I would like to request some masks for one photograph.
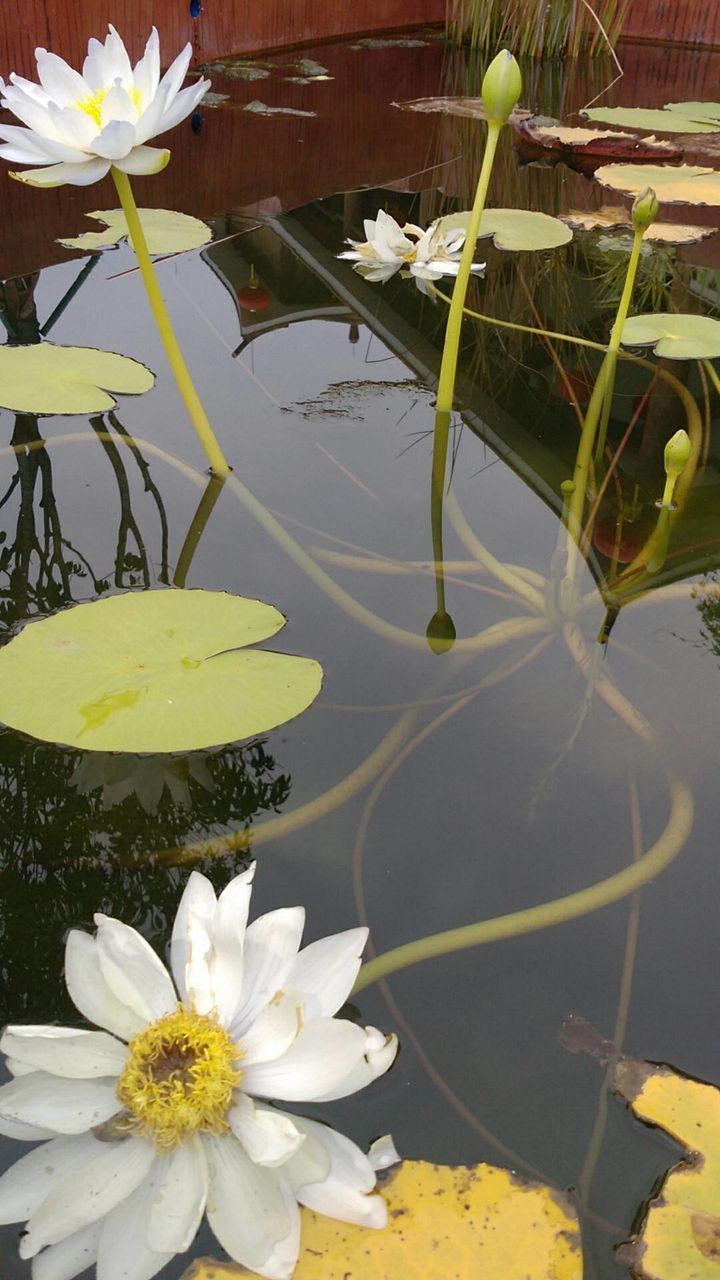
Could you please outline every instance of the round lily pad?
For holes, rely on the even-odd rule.
[[[123,594],[80,605],[29,625],[0,651],[0,721],[37,738],[87,750],[143,753],[184,752],[225,744],[267,731],[302,712],[316,697],[322,682],[321,665],[310,659],[245,647],[275,634],[286,621],[272,605],[220,592],[168,589]]]
[[[691,314],[658,313],[651,315],[634,316],[627,320],[623,328],[621,342],[627,346],[652,346],[655,353],[661,357],[680,360],[691,359],[712,359],[720,356],[720,321],[704,316]]]
[[[581,114],[587,118],[602,123],[611,123],[621,127],[649,131],[688,133],[710,133],[720,131],[720,121],[693,117],[689,114],[681,114],[680,108],[694,106],[694,104],[674,104],[672,110],[625,107],[610,108],[606,107],[585,109]]]
[[[109,390],[129,394],[142,394],[154,386],[154,375],[146,366],[129,357],[92,348],[65,346],[44,342],[36,345],[22,346],[0,346],[0,406],[14,411],[41,414],[79,414],[102,413],[115,407],[116,402]]]
[[[675,203],[699,205],[720,205],[720,172],[705,167],[684,165],[674,166],[627,164],[608,164],[597,169],[594,176],[601,185],[630,194],[639,194],[648,186],[653,189],[660,203]]]
[[[200,247],[211,240],[212,234],[207,224],[192,216],[171,210],[142,208],[138,210],[148,249],[152,255],[175,254]],[[60,239],[59,243],[66,247],[87,251],[95,250],[115,245],[129,234],[126,219],[122,210],[100,210],[87,213],[87,217],[106,225],[106,230],[97,232],[85,232],[77,237]]]
[[[540,212],[510,208],[484,209],[481,218],[478,239],[491,236],[496,247],[506,251],[540,251],[558,247],[572,240],[572,230],[561,220]],[[439,225],[446,232],[458,229],[467,229],[471,214],[465,211],[440,218]]]

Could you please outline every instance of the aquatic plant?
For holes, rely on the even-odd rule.
[[[613,45],[619,37],[631,0],[596,0],[592,8],[586,3],[578,4],[576,0],[536,0],[533,4],[526,0],[451,0],[447,20],[448,37],[456,43],[469,43],[471,48],[488,51],[500,44],[511,44],[518,54],[539,57],[577,56],[584,48],[593,54],[605,51],[608,41]]]
[[[90,39],[82,76],[55,54],[38,48],[36,57],[39,85],[11,73],[9,86],[2,82],[0,102],[26,126],[0,125],[0,157],[33,167],[11,174],[18,180],[30,186],[89,185],[111,172],[153,314],[179,389],[214,473],[224,476],[229,469],[185,364],[154,272],[128,175],[157,173],[167,165],[170,151],[146,146],[148,140],[172,128],[192,113],[211,84],[207,79],[180,91],[193,51],[189,42],[160,80],[160,51],[157,30],[152,30],[143,56],[133,69],[120,36],[112,26],[104,43]]]
[[[291,1277],[299,1251],[299,1203],[347,1222],[380,1228],[387,1216],[372,1164],[353,1142],[323,1125],[268,1106],[264,1099],[316,1103],[356,1093],[390,1068],[397,1051],[397,1039],[333,1016],[346,999],[357,974],[368,930],[359,927],[300,948],[305,912],[299,907],[270,912],[247,925],[255,864],[231,880],[217,899],[209,880],[195,871],[189,878],[175,920],[170,951],[171,976],[141,934],[118,920],[98,913],[95,938],[74,929],[67,939],[65,973],[68,990],[80,1013],[102,1030],[74,1030],[57,1026],[7,1027],[0,1042],[15,1078],[0,1089],[0,1133],[40,1144],[0,1178],[0,1222],[29,1221],[19,1249],[23,1258],[41,1258],[45,1274],[72,1274],[96,1262],[99,1278],[112,1273],[149,1280],[175,1255],[189,1248],[204,1214],[230,1257],[271,1280]]]
[[[428,282],[437,281],[445,275],[457,275],[460,264],[460,256],[465,240],[465,231],[460,228],[447,229],[435,223],[426,230],[410,224],[401,227],[392,216],[380,208],[374,220],[366,219],[363,224],[367,241],[348,240],[351,249],[341,252],[337,257],[353,261],[355,270],[367,280],[385,282],[402,269],[403,274],[409,274],[422,292],[429,292]],[[470,269],[476,273],[483,272],[484,264],[475,262]]]

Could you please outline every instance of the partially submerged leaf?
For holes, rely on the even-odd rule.
[[[687,1149],[686,1159],[671,1168],[658,1196],[651,1200],[639,1236],[621,1251],[622,1260],[633,1267],[632,1274],[642,1280],[717,1280],[720,1266],[720,1093],[716,1087],[682,1076],[668,1067],[624,1059],[618,1064],[614,1087],[641,1120],[661,1128]]]
[[[612,164],[598,168],[594,176],[601,185],[630,194],[637,194],[649,186],[653,188],[660,202],[670,203],[720,205],[720,171],[697,166],[624,165]]]
[[[302,1210],[301,1256],[293,1280],[448,1280],[457,1276],[461,1280],[582,1280],[582,1265],[578,1226],[574,1211],[563,1195],[541,1184],[520,1182],[511,1172],[483,1164],[471,1167],[453,1167],[406,1161],[380,1176],[380,1189],[388,1205],[388,1227],[369,1231]],[[217,1262],[207,1258],[196,1260],[185,1273],[183,1280],[232,1280],[252,1274],[239,1265]]]
[[[612,130],[602,130],[574,127],[539,125],[533,128],[533,134],[571,146],[585,146],[586,144],[609,138],[616,139],[631,138],[633,135]]]
[[[698,120],[674,110],[616,107],[612,107],[587,108],[581,114],[587,118],[602,123],[616,124],[623,128],[629,128],[638,130],[685,133],[708,133],[720,131],[720,121]]]
[[[660,357],[679,360],[692,359],[712,359],[720,356],[720,321],[702,315],[667,313],[657,313],[653,315],[640,315],[629,318],[623,327],[621,342],[627,346],[652,346],[655,353]]]
[[[31,736],[88,750],[153,753],[194,751],[262,733],[299,714],[314,700],[321,686],[322,668],[310,659],[244,647],[275,634],[286,621],[272,605],[220,592],[167,589],[124,594],[85,603],[28,625],[0,651],[0,721]]]
[[[109,391],[127,394],[142,394],[154,386],[154,375],[146,366],[129,357],[86,347],[66,347],[44,342],[28,346],[0,346],[0,406],[18,412],[41,414],[78,414],[101,413],[113,408],[116,402]]]
[[[392,103],[392,105],[402,110],[424,113],[439,113],[460,116],[466,118],[487,120],[482,98],[462,97],[433,97]],[[532,115],[531,111],[515,107],[508,118],[510,123],[527,119]]]
[[[211,229],[197,218],[178,212],[161,209],[139,209],[139,214],[149,252],[154,255],[177,253],[197,248],[209,242],[212,237]],[[121,239],[128,236],[128,228],[124,213],[120,209],[89,212],[86,216],[106,225],[106,230],[98,232],[86,232],[75,238],[60,239],[59,243],[66,247],[88,251],[116,245]]]
[[[606,230],[620,228],[630,228],[632,224],[629,210],[622,206],[603,206],[597,211],[582,211],[572,210],[561,216],[561,220],[577,230],[589,231],[599,229]],[[645,234],[644,240],[673,244],[682,244],[693,243],[716,233],[719,228],[654,222]]]
[[[492,236],[495,247],[508,251],[535,251],[555,248],[567,243],[572,239],[572,230],[561,220],[540,212],[516,209],[485,209],[482,215],[477,239]],[[471,216],[469,210],[439,218],[439,225],[446,231],[467,227]]]
[[[284,115],[306,117],[313,117],[317,116],[317,112],[309,110],[305,110],[289,107],[280,107],[270,106],[259,100],[254,100],[244,105],[243,110],[251,113],[268,116],[280,115]]]
[[[715,122],[720,123],[720,103],[714,102],[689,101],[691,102],[666,103],[664,109],[695,120]]]

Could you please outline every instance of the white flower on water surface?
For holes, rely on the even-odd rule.
[[[418,287],[425,293],[431,292],[428,285],[446,275],[457,275],[466,233],[462,229],[444,230],[437,222],[425,230],[410,223],[401,228],[391,215],[379,209],[376,220],[364,220],[366,242],[347,240],[352,247],[336,256],[354,262],[354,267],[365,279],[384,282],[400,270],[414,278]],[[477,273],[484,270],[485,263],[475,263],[470,270]]]
[[[82,76],[56,55],[43,49],[35,50],[39,85],[12,73],[9,85],[0,81],[1,103],[27,126],[0,125],[0,156],[11,162],[42,167],[12,175],[34,186],[88,185],[105,176],[112,165],[130,175],[160,172],[168,162],[170,151],[145,145],[150,139],[174,127],[193,111],[211,84],[207,79],[180,91],[191,58],[191,44],[186,45],[161,80],[158,32],[153,28],[143,56],[133,70],[124,43],[111,25],[105,43],[90,39]]]
[[[68,937],[64,972],[69,992],[81,1014],[104,1030],[75,1030],[54,1026],[8,1026],[0,1042],[14,1079],[0,1088],[0,1134],[41,1143],[0,1177],[0,1223],[28,1222],[20,1244],[21,1257],[33,1259],[33,1280],[71,1280],[96,1261],[98,1280],[150,1280],[174,1255],[190,1248],[204,1212],[219,1242],[232,1258],[265,1277],[291,1277],[299,1252],[300,1203],[334,1218],[368,1227],[384,1227],[387,1214],[370,1161],[349,1139],[316,1122],[268,1106],[267,1099],[316,1103],[355,1093],[389,1068],[397,1051],[397,1039],[333,1016],[350,994],[368,931],[358,927],[299,949],[305,914],[300,907],[272,911],[247,925],[253,867],[233,879],[217,899],[207,878],[192,873],[178,908],[170,949],[171,976],[142,935],[115,919],[98,914],[95,937],[74,929]]]

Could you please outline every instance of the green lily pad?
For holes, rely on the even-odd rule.
[[[220,592],[168,589],[118,595],[79,605],[27,626],[0,651],[0,721],[37,738],[87,750],[142,753],[188,752],[258,735],[299,714],[315,699],[322,683],[322,667],[311,659],[245,647],[275,634],[286,621],[272,605]]]
[[[59,346],[49,342],[28,346],[0,346],[0,406],[14,411],[41,414],[78,414],[101,413],[113,408],[116,402],[108,390],[125,394],[142,394],[154,386],[154,375],[146,366],[129,357],[92,348]]]
[[[485,209],[482,214],[478,239],[492,236],[496,248],[512,252],[545,250],[558,247],[572,240],[572,231],[563,221],[540,212],[515,209]],[[441,218],[438,222],[445,232],[467,227],[471,216],[468,210]]]
[[[720,131],[720,119],[714,123],[708,120],[692,118],[675,110],[618,107],[614,108],[601,107],[585,109],[581,114],[591,120],[637,130],[685,133],[708,133]],[[677,104],[678,107],[691,104]]]
[[[201,247],[212,239],[211,229],[201,220],[182,213],[161,209],[138,209],[149,252],[153,255],[174,254]],[[87,217],[106,224],[106,230],[97,232],[86,232],[75,238],[58,240],[64,247],[88,251],[115,245],[129,234],[124,213],[120,209],[89,212]]]
[[[594,177],[601,185],[630,194],[638,194],[649,186],[655,191],[659,202],[704,205],[720,205],[720,171],[705,167],[681,165],[675,166],[624,164],[610,164],[597,168]]]
[[[692,119],[712,122],[717,121],[720,125],[720,103],[691,101],[692,102],[666,103],[664,109],[668,111],[676,112],[681,115]]]
[[[623,328],[621,342],[628,346],[652,346],[655,353],[661,357],[680,360],[691,359],[712,359],[720,356],[720,321],[704,316],[689,314],[658,313],[651,315],[634,316],[627,320]]]

